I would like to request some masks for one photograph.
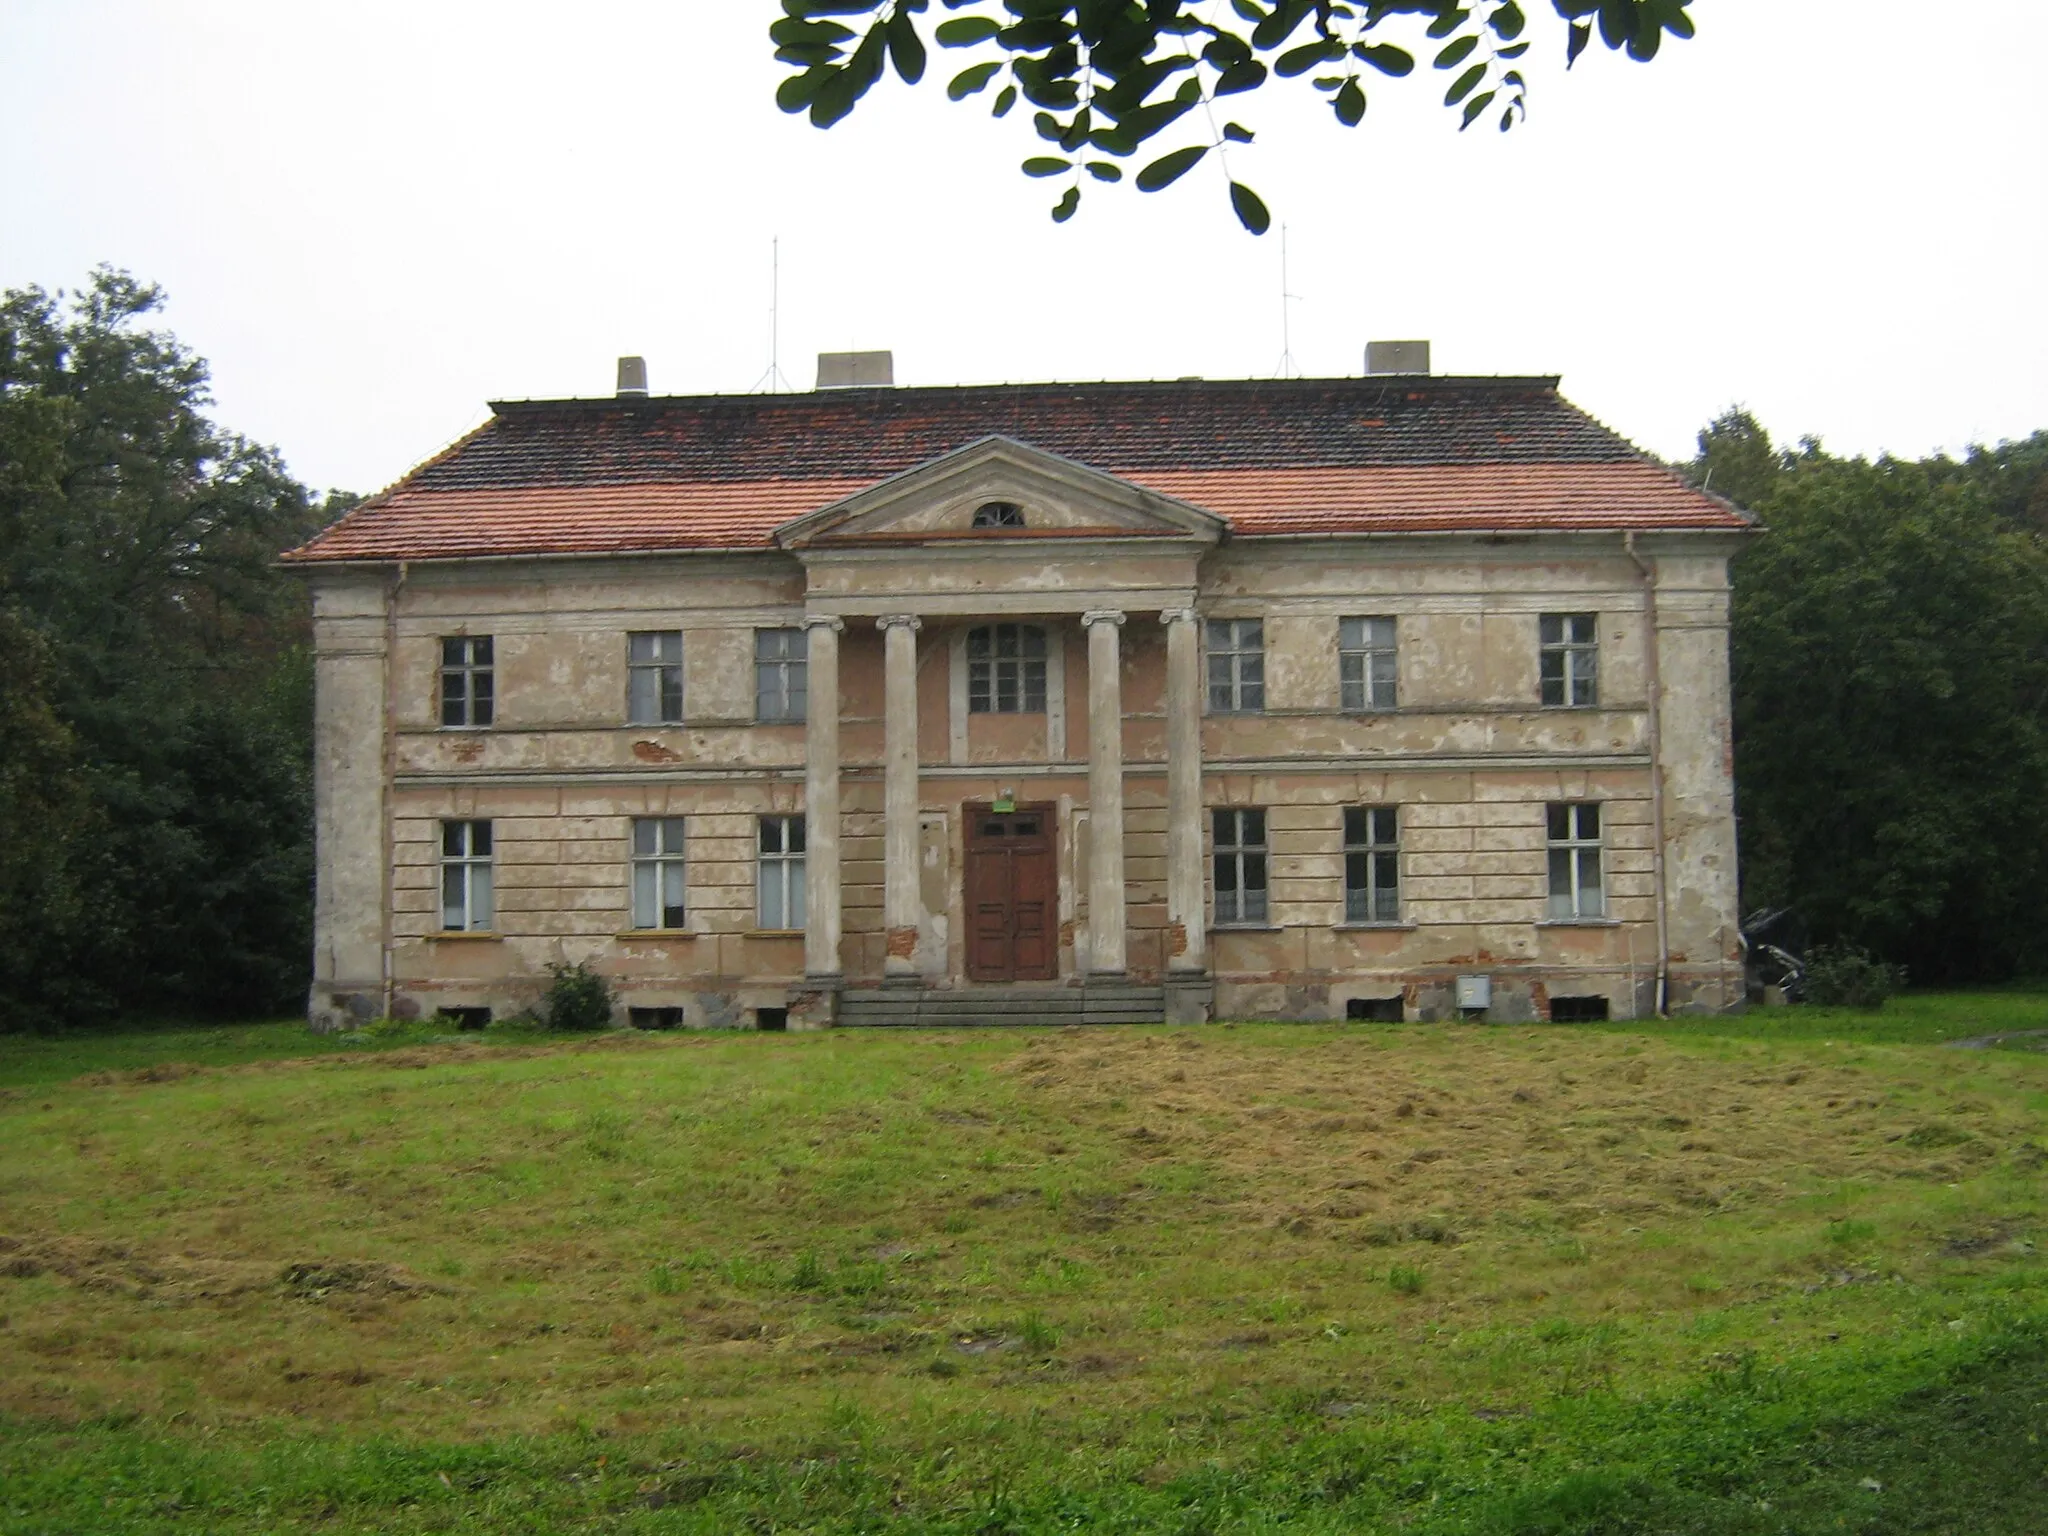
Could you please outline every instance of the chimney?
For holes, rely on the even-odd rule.
[[[1366,375],[1426,375],[1431,372],[1430,342],[1426,340],[1383,340],[1369,342],[1366,349],[1365,370]]]
[[[617,359],[617,376],[616,395],[621,398],[645,398],[648,394],[647,372],[644,358],[637,356],[624,356]]]
[[[816,389],[821,390],[893,386],[893,353],[887,350],[818,354]]]

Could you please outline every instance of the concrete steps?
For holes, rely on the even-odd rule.
[[[842,1027],[975,1027],[1009,1025],[1063,1026],[1068,1025],[1159,1024],[1165,1019],[1164,988],[1130,983],[1099,983],[1066,987],[973,987],[951,990],[912,988],[855,988],[841,993],[837,1023]]]

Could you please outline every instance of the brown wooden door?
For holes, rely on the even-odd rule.
[[[1054,815],[1052,806],[1025,806],[1005,813],[970,804],[963,809],[967,819],[965,889],[968,977],[977,981],[1045,980],[1057,975]]]

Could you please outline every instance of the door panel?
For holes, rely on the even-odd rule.
[[[1032,807],[1006,812],[971,806],[966,808],[968,832],[963,894],[967,920],[967,966],[969,978],[976,981],[1045,980],[1057,975],[1055,878],[1051,807]]]

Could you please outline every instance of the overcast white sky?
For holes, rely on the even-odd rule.
[[[900,383],[1273,375],[1281,363],[1280,238],[1240,232],[1209,166],[1160,195],[1094,191],[1064,228],[1046,218],[1054,190],[1015,171],[1037,143],[1021,113],[1000,124],[943,98],[952,55],[913,93],[890,80],[829,134],[774,109],[769,0],[550,3],[0,0],[0,285],[71,286],[104,260],[168,288],[168,324],[212,363],[221,420],[279,449],[311,484],[371,491],[482,418],[487,399],[609,393],[617,354],[646,354],[655,392],[749,391],[769,363],[769,240],[781,236],[781,368],[806,389],[817,350],[892,347]],[[1290,228],[1293,358],[1309,374],[1358,373],[1367,338],[1430,337],[1440,373],[1559,372],[1568,395],[1647,448],[1674,456],[1727,403],[1745,401],[1782,440],[1813,432],[1838,451],[1916,454],[2048,428],[2048,129],[2037,69],[2042,0],[1695,0],[1699,36],[1641,67],[1596,47],[1566,77],[1559,23],[1536,0],[1530,119],[1510,133],[1456,131],[1437,78],[1381,86],[1361,130],[1342,131],[1304,90],[1238,98],[1260,139],[1231,162]]]

